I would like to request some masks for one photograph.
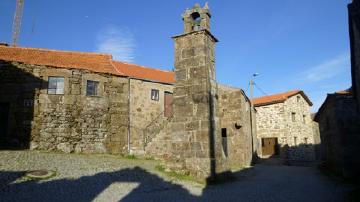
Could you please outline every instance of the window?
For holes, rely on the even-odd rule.
[[[300,102],[300,96],[297,96],[297,102]]]
[[[96,81],[87,80],[87,84],[86,93],[87,96],[97,96],[99,95],[98,93],[98,89],[99,83],[100,82]]]
[[[33,105],[33,100],[31,99],[25,99],[23,105],[24,103],[24,107],[32,107]]]
[[[294,112],[291,113],[292,121],[295,122],[296,120],[296,116],[295,118],[296,113]]]
[[[49,77],[48,80],[48,94],[64,94],[64,77]]]
[[[304,143],[307,144],[308,144],[308,138],[306,136],[304,139]]]
[[[306,115],[303,115],[303,122],[305,125],[306,121]]]
[[[151,100],[153,100],[158,101],[159,99],[159,90],[153,89],[151,91]]]
[[[227,130],[226,128],[222,128],[221,130],[222,138],[222,145],[223,151],[226,157],[228,157],[228,153],[227,140]]]
[[[297,143],[297,137],[294,137],[294,144],[296,147]]]

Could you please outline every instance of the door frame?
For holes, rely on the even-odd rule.
[[[165,91],[164,94],[164,116],[167,117],[171,117],[173,114],[172,104],[173,100],[173,93],[168,91]],[[167,95],[170,96],[171,96],[171,102],[169,103],[167,103],[167,98],[166,100]],[[169,105],[171,109],[170,108],[170,112],[168,111],[168,107]]]
[[[279,154],[279,149],[278,138],[276,137],[263,137],[265,138],[261,138],[261,146],[262,156],[278,156]],[[273,146],[273,151],[275,152],[268,153],[263,151],[268,147],[265,147],[265,141],[266,143],[270,140],[275,143],[271,146]]]

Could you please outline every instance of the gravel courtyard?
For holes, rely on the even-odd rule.
[[[308,202],[315,201],[339,202],[344,201],[350,188],[334,181],[321,174],[317,169],[308,167],[295,167],[267,165],[257,165],[251,169],[236,173],[236,181],[218,185],[206,186],[191,182],[181,181],[169,178],[154,169],[158,162],[150,160],[132,160],[110,155],[94,155],[66,154],[31,151],[0,151],[0,201],[260,201],[304,201]],[[47,180],[39,181],[29,180],[23,176],[26,170],[46,169],[56,171],[57,175]]]

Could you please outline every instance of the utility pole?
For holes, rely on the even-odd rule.
[[[250,97],[251,105],[254,105],[252,104],[253,96],[253,82],[254,84],[253,79],[257,76],[261,74],[258,73],[254,73],[250,79]]]
[[[254,73],[250,79],[249,86],[250,84],[250,117],[251,139],[253,156],[252,154],[252,160],[251,164],[254,164],[257,157],[258,156],[254,154],[255,150],[254,143],[254,134],[253,129],[254,131],[253,120],[253,102],[253,81],[255,77],[259,75],[259,73]]]
[[[253,107],[252,103],[253,95],[253,81],[251,77],[250,81],[249,86],[250,84],[250,101],[251,109]]]
[[[21,27],[21,23],[23,12],[24,0],[17,0],[16,3],[16,7],[13,24],[12,31],[13,46],[16,46],[17,44],[18,39],[20,32]]]

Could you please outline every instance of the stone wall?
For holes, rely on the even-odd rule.
[[[135,79],[130,79],[130,121],[131,125],[130,132],[130,141],[131,153],[139,155],[143,155],[145,150],[145,146],[164,128],[168,121],[168,118],[164,116],[164,98],[165,92],[173,92],[173,85],[153,82]],[[151,90],[153,89],[159,90],[159,100],[151,100]]]
[[[360,161],[358,157],[360,153],[359,145],[360,141],[360,127],[359,120],[356,109],[356,102],[352,95],[348,94],[329,94],[324,103],[319,110],[318,114],[316,116],[316,120],[319,124],[321,140],[321,158],[329,169],[342,175],[346,178],[353,180],[360,180],[360,176],[359,172],[360,168]]]
[[[289,98],[284,102],[285,118],[285,123],[288,130],[288,133],[286,141],[290,146],[295,146],[302,143],[306,143],[304,138],[308,138],[307,140],[309,144],[314,143],[313,132],[312,120],[310,112],[310,107],[306,100],[299,94],[293,96]],[[292,120],[292,113],[295,113],[295,120]],[[298,137],[297,138],[296,144],[294,137]]]
[[[287,143],[283,140],[285,139],[287,134],[286,131],[285,118],[284,103],[274,103],[276,104],[272,104],[259,107],[256,107],[257,112],[256,115],[256,134],[258,138],[258,143],[257,147],[259,148],[258,150],[259,156],[263,156],[261,148],[262,148],[261,142],[261,138],[278,138],[279,144],[282,145]]]
[[[221,122],[221,128],[226,129],[227,137],[227,143],[228,157],[232,170],[236,170],[243,167],[250,166],[253,160],[252,152],[253,146],[252,134],[251,129],[250,106],[249,100],[241,89],[229,87],[223,85],[219,85],[219,105],[220,111],[219,115]]]
[[[65,152],[102,153],[106,152],[113,153],[122,153],[127,151],[128,113],[128,79],[105,74],[93,73],[88,71],[76,69],[66,69],[14,63],[1,62],[0,93],[0,103],[10,103],[10,111],[9,124],[7,136],[15,141],[19,141],[31,149],[52,150],[59,150]],[[48,81],[48,76],[59,76],[64,77],[64,95],[52,95],[47,93]],[[99,82],[99,96],[86,96],[86,80],[93,80]]]
[[[287,130],[287,133],[285,141],[288,146],[289,146],[290,150],[287,157],[291,161],[311,161],[315,160],[314,146],[314,136],[313,123],[310,112],[310,106],[303,96],[298,94],[289,98],[284,102],[285,118],[285,122]],[[295,113],[295,121],[292,120],[292,113]]]
[[[256,107],[257,113],[257,136],[260,137],[278,137],[280,140],[285,134],[285,127],[284,123],[285,119],[284,114],[284,104],[282,103],[277,103],[275,104],[267,105],[259,107]]]
[[[349,33],[350,37],[351,59],[351,66],[352,82],[352,86],[357,103],[359,118],[360,116],[360,3],[358,0],[354,0],[351,4],[348,5],[349,19]]]
[[[315,159],[317,160],[321,160],[321,140],[320,135],[319,124],[313,119],[312,123],[313,125],[314,142],[313,144],[315,148],[314,147],[315,151]]]

